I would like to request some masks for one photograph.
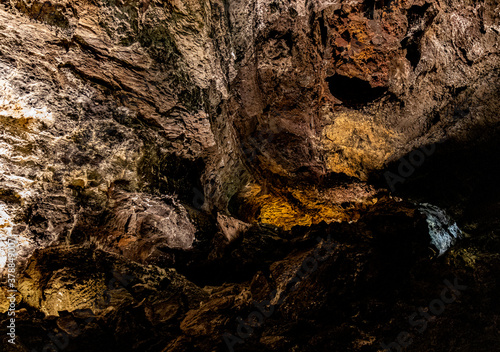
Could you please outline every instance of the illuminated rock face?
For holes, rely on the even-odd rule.
[[[169,44],[166,32],[148,33],[153,24],[146,26],[140,34],[142,43],[126,44],[128,34],[113,33],[98,24],[97,8],[83,3],[73,12],[60,9],[72,4],[63,4],[45,13],[47,6],[39,7],[35,1],[31,10],[18,2],[19,9],[30,13],[21,17],[1,11],[3,40],[0,45],[2,53],[0,87],[0,120],[3,130],[1,143],[2,157],[1,165],[2,239],[13,233],[21,238],[21,258],[26,258],[36,247],[44,247],[55,241],[63,243],[76,239],[83,241],[100,236],[85,228],[85,235],[79,237],[78,230],[88,225],[97,229],[102,225],[98,219],[103,216],[113,200],[109,196],[111,188],[121,189],[125,192],[136,192],[178,194],[183,191],[182,198],[191,200],[193,183],[200,178],[203,153],[215,144],[208,117],[202,106],[201,88],[208,86],[209,80],[177,68],[173,61],[180,53]],[[172,247],[188,247],[193,240],[195,229],[186,227],[187,234],[175,234],[179,238],[171,242]],[[117,16],[121,9],[109,6],[110,26],[125,24]],[[51,23],[58,18],[66,18],[67,27],[59,28],[60,23]],[[88,11],[88,15],[75,22],[75,13]],[[205,75],[212,76],[196,64],[192,67]],[[161,21],[161,15],[155,15],[150,20]],[[54,18],[52,10],[57,12],[61,17]],[[164,210],[155,215],[163,217]],[[200,50],[200,56],[208,53]],[[180,29],[171,34],[181,33]]]
[[[27,303],[47,315],[58,316],[60,311],[90,310],[95,314],[101,313],[110,307],[117,308],[122,305],[137,304],[145,297],[147,292],[157,294],[159,296],[149,295],[147,300],[167,302],[169,298],[172,304],[176,303],[182,306],[184,310],[197,307],[200,300],[205,296],[204,292],[171,269],[166,270],[155,267],[142,266],[115,255],[98,250],[94,248],[70,246],[65,248],[53,248],[37,252],[32,258],[29,263],[20,287],[20,291]],[[170,286],[168,292],[160,292]],[[74,267],[74,263],[79,263],[78,268]]]
[[[419,204],[419,211],[426,215],[426,221],[428,225],[430,235],[432,240],[431,242],[436,249],[439,255],[443,254],[459,239],[463,237],[463,233],[454,221],[450,219],[448,215],[442,210],[435,206],[428,204]]]
[[[498,298],[497,269],[498,185],[499,120],[500,14],[496,1],[460,1],[180,0],[80,1],[0,0],[0,267],[5,275],[6,239],[17,237],[19,283],[27,328],[26,346],[44,349],[44,325],[67,332],[75,341],[66,351],[93,350],[182,351],[227,348],[221,334],[237,329],[238,318],[250,314],[255,300],[267,300],[276,288],[285,300],[267,325],[246,341],[249,350],[290,350],[377,351],[381,339],[407,327],[390,325],[419,309],[417,302],[435,299],[432,288],[441,284],[440,275],[460,275],[475,287],[466,306],[475,308],[474,317],[496,325],[498,310],[476,306],[474,293]],[[446,209],[477,243],[460,242],[445,253],[442,262],[430,262],[428,227],[413,202],[436,204]],[[285,295],[288,286],[328,234],[340,243],[333,255],[293,292]],[[131,286],[108,288],[117,266],[139,277]],[[414,351],[431,350],[434,341],[447,341],[445,328],[437,328],[431,337],[411,346]],[[96,321],[77,333],[69,328],[87,319],[90,313]],[[457,317],[447,317],[452,321],[442,325],[469,331]],[[411,153],[424,147],[434,150],[417,161]],[[393,184],[387,183],[386,172],[391,172]]]
[[[237,74],[232,82],[228,107],[245,166],[247,187],[241,191],[240,179],[234,180],[229,188],[224,189],[225,171],[214,172],[208,192],[218,196],[221,187],[242,206],[247,202],[253,205],[259,201],[244,198],[257,193],[246,189],[261,189],[268,200],[284,195],[288,200],[272,201],[272,208],[264,203],[260,218],[263,222],[283,226],[281,219],[291,218],[287,226],[302,225],[310,222],[302,214],[309,206],[296,194],[307,192],[307,186],[332,188],[330,179],[348,180],[341,183],[342,187],[351,183],[348,177],[366,181],[379,171],[417,147],[456,138],[464,143],[471,138],[466,131],[485,125],[492,127],[496,119],[491,113],[498,108],[496,101],[487,107],[482,103],[484,95],[493,101],[498,87],[498,75],[490,73],[498,66],[495,46],[498,40],[492,15],[475,16],[475,6],[483,6],[493,13],[491,4],[477,5],[453,2],[442,6],[432,2],[395,1],[387,2],[294,2],[233,2],[228,11],[232,13]],[[339,209],[341,204],[352,200],[346,198],[333,205],[338,210],[325,217],[340,220],[353,216]],[[306,203],[332,203],[320,194]],[[243,211],[240,216],[253,216]],[[370,198],[361,201],[370,204]],[[233,165],[227,162],[225,169]]]
[[[236,1],[228,5],[221,1],[168,2],[162,5],[147,1],[120,3],[69,1],[51,3],[4,0],[0,71],[0,120],[5,131],[2,137],[3,192],[19,205],[4,204],[4,212],[22,228],[28,254],[35,245],[27,243],[35,236],[42,246],[70,236],[87,217],[105,213],[109,207],[108,191],[116,182],[128,192],[176,195],[181,202],[208,210],[227,212],[232,199],[242,211],[233,215],[290,229],[294,225],[349,220],[354,214],[343,210],[342,203],[356,203],[362,208],[373,204],[372,193],[330,201],[314,189],[330,190],[352,188],[348,193],[358,193],[355,181],[364,181],[413,149],[452,138],[466,143],[470,128],[495,125],[498,100],[494,98],[498,84],[497,29],[498,15],[490,2],[480,4],[407,1],[377,2],[306,2]],[[267,199],[284,197],[288,200],[263,202],[260,217],[255,215],[256,193],[247,189],[259,189],[259,196]],[[313,221],[306,213],[324,202],[329,203]],[[204,193],[204,203],[194,199]]]

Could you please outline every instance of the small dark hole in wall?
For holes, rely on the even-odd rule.
[[[390,11],[390,6],[392,2],[392,0],[365,0],[363,3],[363,7],[365,16],[369,19],[375,19],[376,12],[387,11],[385,12]]]
[[[351,38],[349,31],[345,30],[347,31],[344,31],[341,35],[342,38],[348,42],[352,39]]]
[[[394,0],[385,0],[383,1],[384,7],[389,8],[390,8]]]
[[[269,5],[270,7],[271,13],[273,13],[277,12],[280,8],[279,4],[277,2],[273,2]]]
[[[426,12],[429,8],[431,4],[426,4],[422,6],[414,5],[408,10],[407,15],[408,22],[409,26],[409,28],[411,28],[417,24],[424,16]]]
[[[373,87],[366,81],[356,78],[351,78],[337,74],[328,78],[327,79],[331,94],[342,101],[345,106],[355,108],[369,103],[381,97],[388,89],[384,87]]]
[[[422,6],[413,5],[407,12],[408,26],[408,31],[406,37],[401,43],[402,45],[407,51],[406,57],[411,64],[413,68],[416,68],[421,58],[420,47],[420,42],[426,27],[430,25],[436,15],[433,11],[428,11],[430,7],[430,4],[426,4]]]
[[[364,2],[365,14],[365,15],[368,19],[372,19],[374,18],[375,4],[375,0],[368,0]]]
[[[321,16],[318,20],[319,24],[321,37],[322,44],[325,48],[327,43],[328,37],[328,30],[325,24],[324,18],[322,17]]]
[[[417,41],[414,40],[409,38],[405,39],[402,43],[402,46],[407,49],[406,57],[407,59],[411,64],[413,68],[416,68],[421,58],[420,48],[419,43],[421,34],[417,35]]]

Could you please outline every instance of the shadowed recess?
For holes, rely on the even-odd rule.
[[[381,97],[388,89],[384,87],[372,87],[368,82],[355,77],[351,78],[337,74],[328,78],[327,80],[331,94],[342,101],[345,106],[350,107],[358,107],[362,105],[365,105]]]

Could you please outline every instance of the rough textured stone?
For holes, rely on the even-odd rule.
[[[19,345],[11,346],[16,351],[48,350],[54,334],[69,341],[64,351],[225,351],[224,333],[238,334],[238,324],[256,310],[255,301],[279,302],[271,316],[234,349],[244,351],[378,351],[408,329],[407,318],[439,296],[445,279],[457,277],[469,287],[446,311],[431,318],[423,335],[411,331],[413,341],[407,351],[494,351],[499,344],[498,273],[499,184],[500,8],[495,0],[394,0],[390,1],[248,0],[0,0],[0,266],[6,275],[6,238],[17,237],[19,305],[17,312]],[[440,257],[433,256],[424,217],[416,211],[422,202],[445,207],[467,236]],[[334,251],[319,263],[310,260],[328,239],[336,243]],[[318,267],[302,279],[306,264]]]

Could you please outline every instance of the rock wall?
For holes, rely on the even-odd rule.
[[[44,324],[68,332],[68,326],[85,318],[96,296],[106,292],[104,271],[113,271],[112,260],[141,277],[131,289],[117,290],[109,311],[92,311],[96,323],[117,327],[118,334],[106,330],[99,336],[103,351],[112,351],[117,340],[122,350],[181,351],[193,345],[200,350],[225,349],[221,335],[231,329],[237,316],[251,312],[251,302],[286,288],[304,260],[316,249],[315,235],[329,233],[343,244],[311,281],[303,281],[267,326],[251,339],[247,350],[301,350],[376,351],[380,341],[398,329],[382,311],[388,310],[399,319],[418,306],[419,294],[430,299],[441,274],[463,275],[475,294],[493,298],[498,291],[493,267],[498,259],[498,171],[500,90],[500,6],[496,1],[396,0],[343,1],[297,0],[0,0],[0,266],[5,274],[7,236],[19,238],[19,257],[26,332],[35,332],[20,348],[44,347]],[[428,251],[425,223],[414,202],[429,202],[446,208],[471,238],[436,262]],[[475,304],[470,296],[466,301],[478,310],[471,317],[493,324],[496,310]],[[161,296],[182,288],[191,290],[182,302],[162,301]],[[80,343],[96,331],[94,324],[80,334],[67,333]],[[151,328],[138,343],[127,343],[126,335],[140,336],[143,328]],[[412,350],[429,350],[434,342],[423,339]],[[75,274],[81,259],[92,274]],[[321,315],[341,310],[335,324]],[[467,332],[459,317],[447,316],[450,322]],[[84,261],[99,252],[96,267]],[[448,331],[440,325],[432,337],[437,338]],[[59,301],[58,292],[77,298]],[[365,278],[376,291],[366,294]],[[500,341],[492,329],[487,341]],[[388,285],[395,295],[380,293]],[[383,279],[384,269],[394,280]],[[316,331],[301,329],[311,323]],[[416,289],[410,296],[405,286]],[[343,309],[354,301],[353,310]],[[78,342],[68,349],[78,351]],[[470,343],[463,351],[475,350]],[[480,341],[478,333],[470,341]]]
[[[440,2],[436,1],[346,2],[261,1],[239,2],[165,2],[145,1],[113,2],[62,1],[55,3],[35,1],[3,1],[2,22],[2,122],[4,126],[4,197],[15,200],[2,205],[10,231],[22,232],[29,243],[33,238],[46,243],[69,236],[81,217],[98,214],[109,207],[109,189],[117,183],[129,192],[176,195],[189,206],[227,213],[252,221],[257,220],[287,229],[297,224],[337,221],[352,217],[359,207],[372,204],[374,191],[360,192],[358,181],[366,181],[376,171],[418,147],[451,139],[467,142],[469,129],[496,127],[498,103],[498,12],[494,2]],[[334,200],[321,194],[347,188]],[[310,212],[318,213],[317,202],[327,205],[314,220]],[[352,204],[346,214],[342,203]],[[25,219],[13,220],[22,212]]]

